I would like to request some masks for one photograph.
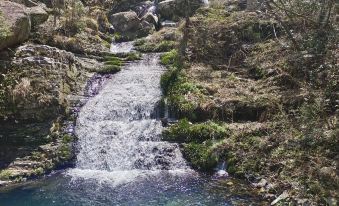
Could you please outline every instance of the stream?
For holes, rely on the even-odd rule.
[[[53,173],[41,179],[0,192],[0,206],[37,206],[54,205],[58,206],[83,205],[189,205],[254,205],[253,202],[258,202],[257,197],[247,192],[246,185],[235,180],[215,178],[213,176],[201,174],[191,169],[183,157],[178,144],[161,141],[161,133],[163,129],[159,116],[158,107],[162,94],[160,86],[160,78],[165,68],[159,64],[159,54],[144,54],[142,60],[131,63],[127,65],[104,84],[100,92],[89,100],[80,110],[75,130],[78,140],[77,146],[78,152],[75,167]],[[130,44],[115,46],[114,50],[127,51],[131,49]]]

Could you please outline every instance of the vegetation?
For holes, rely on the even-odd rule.
[[[7,37],[10,33],[11,32],[10,29],[6,23],[5,19],[1,11],[0,12],[0,41],[1,41]]]
[[[177,43],[173,41],[169,41],[165,40],[158,43],[155,43],[149,42],[143,39],[139,40],[137,40],[134,45],[136,50],[142,52],[166,52],[171,50],[175,48],[176,44]]]
[[[175,50],[161,56],[161,62],[169,68],[162,77],[161,84],[172,111],[179,118],[186,118],[194,123],[189,124],[187,120],[183,120],[164,131],[164,139],[184,143],[183,152],[193,167],[203,170],[212,171],[218,161],[226,160],[228,172],[232,175],[250,180],[263,194],[273,194],[277,197],[286,190],[289,196],[278,203],[283,204],[296,204],[302,199],[308,204],[332,204],[334,199],[338,199],[339,177],[336,173],[338,144],[338,79],[337,50],[338,36],[334,34],[338,29],[334,12],[337,9],[333,0],[323,1],[263,1],[264,8],[257,4],[257,9],[267,11],[259,18],[257,14],[249,12],[238,12],[239,9],[227,8],[231,3],[220,1],[211,1],[210,8],[199,9],[195,15],[189,19],[189,25],[183,32],[187,42],[181,50],[183,64],[176,64]],[[227,131],[217,139],[204,134],[214,134],[218,129],[210,126],[213,121],[225,121],[217,124]]]
[[[216,166],[218,162],[218,157],[214,154],[211,141],[207,141],[209,142],[207,142],[203,144],[192,143],[186,144],[185,143],[183,151],[184,155],[194,168],[204,171],[212,171]]]
[[[62,27],[63,28],[66,35],[71,36],[82,31],[85,28],[86,24],[85,20],[83,18],[86,12],[84,7],[81,1],[77,0],[69,0],[65,2],[65,9],[63,14]],[[90,23],[89,21],[86,23]]]
[[[207,140],[215,140],[223,138],[226,138],[229,134],[228,130],[226,129],[224,125],[220,125],[216,123],[212,122],[207,122],[198,124],[194,124],[190,123],[187,119],[182,119],[175,125],[171,127],[163,132],[163,138],[168,141],[175,141],[183,143],[184,142],[189,142],[202,143]]]

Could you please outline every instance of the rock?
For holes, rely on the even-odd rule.
[[[135,10],[136,7],[144,2],[144,0],[120,0],[118,1],[113,1],[111,13],[124,12],[131,10]]]
[[[251,11],[253,11],[259,8],[260,7],[260,3],[259,0],[247,0],[246,6],[246,10]]]
[[[140,20],[135,12],[129,11],[131,12],[123,12],[117,13],[112,15],[110,19],[111,24],[113,25],[116,30],[117,31],[122,33],[135,31],[139,29],[141,27],[140,22],[141,24]]]
[[[260,188],[265,187],[268,183],[266,179],[262,179],[257,183],[256,183],[251,184],[255,187]]]
[[[11,181],[1,181],[0,179],[0,187],[5,186],[11,183]]]
[[[221,178],[225,178],[229,176],[229,174],[224,170],[218,170],[215,175],[217,176],[215,177]]]
[[[126,40],[132,40],[139,37],[143,37],[146,36],[154,30],[154,25],[144,20],[139,19],[136,13],[132,11],[128,11],[130,12],[122,12],[112,15],[110,19],[111,24],[114,26],[115,31],[121,34],[123,39]]]
[[[29,16],[26,11],[26,8],[22,5],[13,2],[7,1],[0,1],[0,18],[3,16],[4,20],[0,19],[0,29],[1,31],[5,31],[5,33],[1,32],[0,37],[1,41],[0,42],[0,50],[9,47],[14,46],[23,42],[28,39],[31,28],[31,24]]]
[[[275,205],[276,204],[280,201],[285,199],[289,197],[289,195],[287,191],[284,191],[281,195],[272,202],[271,205]]]
[[[41,24],[43,23],[47,20],[49,15],[48,14],[41,6],[36,6],[27,9],[31,19],[31,24],[32,30],[37,30],[37,27]]]
[[[67,96],[73,92],[81,91],[85,84],[86,74],[84,70],[87,69],[82,59],[75,57],[75,55],[69,52],[45,45],[27,44],[17,48],[15,51],[15,56],[11,64],[11,69],[21,71],[20,78],[16,77],[14,73],[10,73],[5,76],[9,79],[14,78],[18,78],[18,82],[8,86],[12,88],[13,94],[7,98],[9,99],[13,99],[11,107],[1,108],[0,113],[6,116],[15,116],[15,120],[43,120],[55,118],[61,106],[65,106],[69,104]],[[38,95],[31,95],[30,91],[38,91]],[[20,87],[24,86],[25,91]],[[31,77],[33,73],[35,77]],[[10,108],[12,107],[16,110]]]
[[[146,13],[142,18],[142,20],[146,21],[146,22],[154,24],[156,26],[158,25],[159,21],[158,17],[152,13],[150,12]]]
[[[31,7],[38,6],[38,4],[37,3],[32,1],[33,0],[9,0],[16,3],[26,5],[24,6]]]
[[[336,176],[336,172],[334,168],[328,167],[322,167],[319,172],[319,174],[320,178],[326,181],[332,181],[330,180],[334,181]]]
[[[160,2],[158,5],[158,12],[160,16],[161,19],[174,20],[179,20],[180,17],[185,17],[186,11],[187,13],[186,9],[185,0],[167,0]],[[203,6],[203,2],[199,0],[193,0],[189,3],[191,3],[191,10],[189,14],[190,15],[192,15],[202,4]]]

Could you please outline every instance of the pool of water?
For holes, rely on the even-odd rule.
[[[0,191],[0,205],[3,206],[65,206],[82,205],[86,206],[117,205],[143,205],[147,206],[158,205],[178,206],[195,205],[261,205],[260,201],[256,196],[249,193],[246,186],[234,180],[226,179],[215,179],[211,177],[192,172],[171,172],[165,171],[159,172],[145,171],[145,173],[138,171],[129,171],[126,173],[113,172],[112,174],[99,174],[107,177],[98,182],[98,179],[74,178],[65,171],[34,182],[3,191]]]

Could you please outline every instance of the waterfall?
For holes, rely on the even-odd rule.
[[[123,182],[148,173],[159,172],[188,171],[189,169],[184,160],[177,144],[165,142],[161,141],[161,133],[163,129],[161,122],[153,116],[155,112],[162,95],[160,84],[160,78],[165,68],[159,64],[159,54],[145,54],[142,60],[125,66],[122,71],[114,75],[103,87],[99,94],[89,100],[80,111],[75,130],[78,138],[78,142],[79,152],[77,156],[76,167],[68,172],[72,177],[91,178],[96,178],[100,179],[109,177],[115,182]],[[125,53],[130,48],[128,44],[118,45]]]

